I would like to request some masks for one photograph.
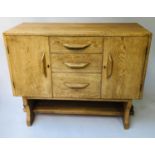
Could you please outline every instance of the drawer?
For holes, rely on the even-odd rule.
[[[100,88],[101,74],[97,74],[73,73],[53,73],[53,97],[56,98],[100,98]]]
[[[102,53],[102,38],[98,37],[50,37],[50,52],[55,53]]]
[[[51,54],[52,70],[52,72],[94,72],[98,73],[101,72],[102,62],[102,54]]]

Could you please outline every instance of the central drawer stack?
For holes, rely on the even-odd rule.
[[[50,45],[52,72],[53,97],[56,98],[100,98],[101,94],[101,85],[102,61],[103,56],[102,47],[102,38],[98,37],[50,37]]]

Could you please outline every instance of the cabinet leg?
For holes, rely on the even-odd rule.
[[[129,128],[130,124],[130,112],[132,105],[132,101],[129,101],[125,103],[124,106],[124,116],[123,120],[124,128],[127,129]]]
[[[26,118],[27,126],[31,126],[33,122],[34,118],[33,105],[32,104],[27,98],[23,97],[24,109],[24,110],[26,113]]]

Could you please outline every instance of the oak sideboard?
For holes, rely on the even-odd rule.
[[[133,112],[132,100],[138,99],[142,98],[149,52],[151,41],[151,32],[136,23],[95,23],[97,24],[75,23],[23,23],[3,33],[5,42],[9,67],[13,94],[15,96],[21,96],[23,99],[24,110],[27,115],[27,125],[30,126],[33,122],[35,114],[36,113],[69,114],[114,116],[122,116],[125,129],[129,128],[129,120],[130,116]]]

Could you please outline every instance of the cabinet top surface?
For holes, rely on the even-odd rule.
[[[147,30],[140,25],[136,23],[23,23],[13,28],[8,30],[9,31],[4,32],[4,35],[34,35],[53,36],[144,36],[152,34]]]

